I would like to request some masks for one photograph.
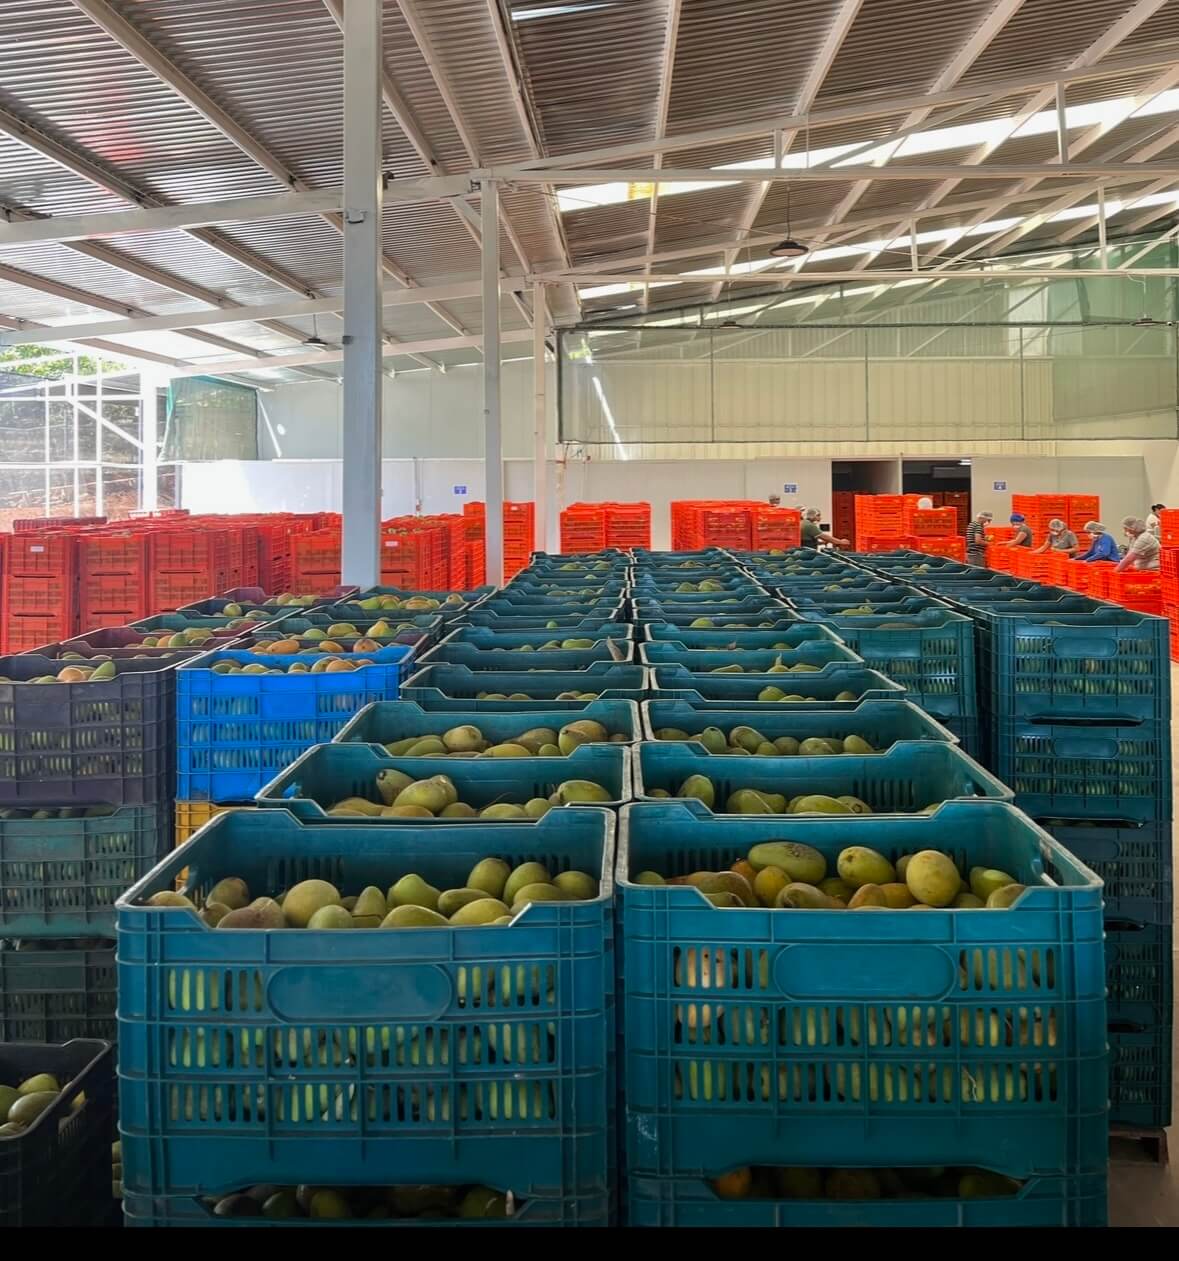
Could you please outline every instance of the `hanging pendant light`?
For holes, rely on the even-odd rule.
[[[774,257],[791,259],[803,257],[809,252],[808,247],[792,237],[791,230],[791,192],[789,182],[787,188],[787,233],[785,239],[770,248],[769,254]]]

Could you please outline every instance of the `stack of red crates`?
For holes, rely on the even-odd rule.
[[[341,536],[339,528],[329,527],[295,535],[290,538],[289,565],[286,584],[281,588],[307,594],[322,594],[339,585],[341,580]],[[276,583],[271,589],[280,589]]]
[[[148,535],[141,529],[130,528],[122,530],[90,530],[79,532],[77,540],[78,604],[78,628],[86,631],[106,627],[119,627],[140,619],[155,611],[149,604],[148,556],[149,552]]]
[[[1171,659],[1179,661],[1179,509],[1164,509],[1159,512],[1161,552],[1160,560],[1161,614],[1169,620]]]
[[[835,537],[850,539],[855,539],[855,493],[851,491],[832,491],[832,531]]]
[[[1012,494],[1012,513],[1018,513],[1023,515],[1032,531],[1034,544],[1041,543],[1048,533],[1048,522],[1053,519],[1059,519],[1067,522],[1069,514],[1069,496],[1061,494],[1048,494],[1028,495]]]
[[[964,535],[969,519],[970,496],[969,492],[963,491],[952,492],[948,491],[933,495],[935,505],[954,508],[957,519],[954,533]]]
[[[504,561],[504,579],[508,579],[527,566],[532,554],[535,524],[535,504],[531,501],[505,501],[503,507]],[[475,561],[479,570],[485,574],[486,537],[485,532],[485,504],[479,501],[464,503],[464,515],[478,523],[478,535],[467,534],[468,546],[473,542],[482,542],[483,550],[481,555],[476,554]],[[469,568],[473,565],[469,558]]]
[[[619,549],[640,548],[651,548],[651,505],[645,502],[629,503],[607,503],[603,505],[606,513],[606,546]]]
[[[854,498],[855,526],[854,543],[856,552],[866,552],[891,550],[904,546],[904,541],[908,532],[905,523],[905,498],[901,495],[865,495],[857,494]]]
[[[560,549],[562,553],[589,553],[601,551],[606,545],[607,533],[606,512],[603,504],[575,503],[563,509],[560,514]]]
[[[1068,495],[1067,500],[1067,513],[1062,519],[1066,521],[1068,528],[1080,538],[1083,533],[1085,525],[1092,521],[1100,521],[1100,497],[1096,495]]]
[[[397,518],[382,528],[380,578],[382,585],[421,590],[442,590],[448,587],[447,527],[420,523],[431,519]]]
[[[801,509],[783,508],[763,505],[752,511],[752,549],[757,551],[788,550],[801,546]]]
[[[697,550],[709,547],[751,550],[753,545],[752,513],[766,505],[761,501],[672,501],[670,505],[671,515],[672,550]]]
[[[64,530],[54,532],[13,534],[9,540],[3,578],[4,594],[4,650],[11,653],[20,652],[69,637],[77,631],[77,539],[74,533]]]
[[[930,555],[943,557],[965,563],[965,537],[960,535],[944,535],[935,537],[919,536],[907,536],[902,545],[916,551]]]
[[[104,515],[85,518],[58,517],[15,519],[12,523],[12,533],[38,533],[53,530],[68,529],[76,527],[91,527],[104,524],[108,521]]]
[[[205,523],[219,518],[193,518],[182,527],[166,528],[152,532],[149,543],[149,603],[154,612],[172,611],[235,585],[229,578],[230,531]]]

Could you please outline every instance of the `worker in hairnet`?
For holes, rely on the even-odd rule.
[[[1141,518],[1127,517],[1121,522],[1128,541],[1127,551],[1117,566],[1118,573],[1130,569],[1141,571],[1158,570],[1160,565],[1160,543],[1158,538],[1147,529],[1145,521]]]
[[[985,566],[987,541],[986,530],[993,521],[993,512],[984,510],[978,512],[966,526],[965,541],[967,559],[972,565]]]
[[[1014,529],[1014,534],[1006,545],[1010,547],[1030,547],[1032,543],[1032,531],[1023,514],[1013,512],[1009,518],[1010,523]]]
[[[919,498],[916,506],[918,510],[932,510],[934,505],[931,497],[926,496]]]
[[[1101,522],[1091,521],[1084,526],[1084,531],[1090,542],[1088,550],[1076,559],[1086,562],[1103,561],[1119,561],[1120,555],[1116,542]]]
[[[1071,557],[1080,549],[1076,535],[1069,529],[1063,520],[1055,518],[1048,522],[1048,533],[1043,543],[1038,547],[1034,549],[1034,553],[1061,552]]]
[[[1145,519],[1147,529],[1157,537],[1161,537],[1161,520],[1159,513],[1165,509],[1165,505],[1161,503],[1151,504],[1150,512]]]
[[[849,546],[849,540],[839,538],[821,529],[821,511],[816,508],[809,508],[804,512],[801,524],[801,546],[817,549],[822,544],[845,548]]]

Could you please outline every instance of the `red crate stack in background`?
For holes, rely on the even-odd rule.
[[[238,584],[229,581],[230,530],[204,523],[209,519],[191,518],[182,525],[152,532],[149,545],[149,603],[155,612],[171,611]]]
[[[634,548],[651,548],[651,505],[645,502],[629,503],[607,503],[603,505],[606,512],[606,546],[623,549]]]
[[[527,566],[532,554],[535,524],[535,504],[531,501],[505,501],[503,507],[504,561],[504,577],[505,581]],[[463,513],[470,520],[477,522],[478,535],[467,532],[468,547],[472,542],[483,542],[482,554],[476,554],[479,570],[485,574],[486,541],[485,524],[486,505],[478,500],[464,504]]]
[[[1063,517],[1069,529],[1080,538],[1087,523],[1091,521],[1100,521],[1100,496],[1088,494],[1084,495],[1067,495],[1067,514]]]
[[[6,652],[19,652],[68,637],[77,630],[77,538],[73,532],[63,530],[54,532],[13,534],[8,541],[3,580],[4,598],[4,647]]]
[[[563,509],[560,514],[560,549],[562,553],[588,553],[600,551],[606,546],[607,529],[605,507],[600,504],[575,503]]]
[[[78,629],[85,630],[122,626],[146,616],[155,610],[149,606],[148,581],[148,537],[141,529],[127,529],[114,532],[96,530],[80,532],[77,540],[78,602]]]
[[[341,536],[338,528],[329,527],[293,536],[290,540],[289,564],[286,589],[309,594],[321,594],[340,584],[341,570]]]
[[[850,539],[854,539],[855,533],[855,493],[851,491],[833,491],[832,496],[832,531],[835,537]]]
[[[760,505],[752,511],[752,548],[759,551],[788,550],[801,546],[801,509]]]
[[[930,555],[943,557],[965,563],[965,537],[960,535],[920,536],[906,536],[901,545],[910,549]]]

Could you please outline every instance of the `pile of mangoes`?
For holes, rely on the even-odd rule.
[[[514,647],[509,651],[522,652],[568,649],[588,649],[594,646],[594,640],[587,638],[571,638],[563,640],[554,639],[537,646],[526,644]]]
[[[780,736],[772,739],[763,735],[752,725],[736,725],[727,734],[718,727],[710,726],[695,735],[676,728],[662,728],[655,731],[655,740],[672,742],[693,741],[702,743],[709,753],[718,755],[793,756],[811,757],[844,754],[866,755],[878,752],[867,740],[856,734],[840,737],[806,737],[801,740],[791,736]]]
[[[940,908],[963,909],[1009,909],[1027,888],[1003,870],[973,866],[963,875],[950,855],[930,849],[900,856],[895,864],[878,851],[862,846],[847,846],[836,858],[836,874],[828,875],[827,859],[819,850],[798,842],[782,840],[757,843],[726,871],[701,871],[669,878],[651,870],[638,873],[633,882],[645,885],[689,885],[698,889],[714,906],[789,909],[857,910],[872,909],[904,910]]]
[[[788,666],[784,664],[780,654],[772,665],[763,670],[759,669],[750,671],[756,673],[819,672],[821,667],[808,663],[796,663]],[[738,663],[734,662],[729,664],[711,669],[710,673],[729,673],[740,674],[745,672],[744,667]]]
[[[798,694],[786,693],[775,685],[768,685],[760,690],[756,698],[759,702],[772,703],[786,702],[793,703],[812,701],[814,698]],[[847,689],[843,689],[835,695],[834,700],[839,702],[856,701],[860,699],[859,695]]]
[[[453,926],[504,926],[533,902],[565,902],[589,900],[598,897],[598,879],[575,869],[552,875],[542,863],[532,861],[512,866],[499,857],[485,857],[473,866],[463,886],[439,890],[416,871],[402,875],[384,892],[374,884],[346,897],[334,884],[322,879],[307,879],[273,896],[252,897],[246,880],[233,875],[214,884],[200,906],[185,893],[166,889],[151,895],[143,905],[155,908],[185,908],[196,911],[203,924],[218,930],[308,929],[317,930],[386,929]]]
[[[216,1218],[261,1218],[273,1220],[315,1219],[319,1220],[460,1219],[504,1219],[514,1215],[521,1203],[512,1196],[483,1185],[446,1186],[414,1185],[379,1187],[342,1187],[257,1185],[240,1192],[204,1200]]]
[[[688,581],[678,584],[675,589],[676,593],[691,593],[696,592],[713,593],[720,592],[726,589],[723,583],[712,579],[705,579],[697,583]]]
[[[441,601],[433,597],[418,595],[410,595],[404,598],[390,594],[376,595],[355,601],[355,606],[370,612],[380,610],[400,610],[404,612],[421,613],[433,612],[441,608],[464,603],[464,597],[459,593],[451,592]]]
[[[845,815],[869,815],[874,813],[872,807],[861,799],[849,794],[834,796],[819,793],[801,794],[789,799],[783,794],[748,788],[737,788],[729,794],[720,813],[736,814]],[[686,778],[673,796],[679,799],[698,799],[709,809],[716,811],[718,799],[715,785],[708,777],[697,773]],[[665,789],[656,788],[646,791],[647,798],[670,799],[673,795]],[[910,813],[930,814],[942,803],[936,802]]]
[[[375,663],[369,658],[350,659],[337,656],[323,656],[309,665],[304,662],[294,662],[287,665],[280,664],[266,665],[259,662],[242,663],[231,659],[225,659],[214,663],[210,668],[212,672],[220,674],[270,675],[350,672]],[[256,647],[247,650],[256,654],[260,651]]]
[[[1003,1174],[978,1168],[878,1168],[874,1169],[742,1166],[712,1180],[710,1185],[718,1197],[724,1199],[819,1200],[856,1201],[860,1200],[946,1198],[954,1199],[1009,1198],[1017,1194],[1024,1184]]]
[[[57,1101],[68,1082],[60,1083],[53,1073],[42,1072],[32,1075],[16,1085],[0,1083],[0,1138],[11,1137],[22,1133],[35,1124],[39,1117]],[[80,1093],[71,1104],[75,1111],[85,1103],[85,1096]]]
[[[261,604],[245,600],[228,602],[221,610],[221,615],[228,617],[239,617],[260,611],[267,616],[269,609],[274,607],[293,608],[308,607],[323,601],[323,597],[312,594],[298,594],[280,593]]]
[[[92,806],[36,807],[29,806],[23,807],[0,807],[0,820],[45,820],[108,817],[116,812],[118,807],[111,805],[94,805]]]
[[[627,743],[627,736],[620,733],[609,733],[604,725],[592,719],[579,719],[566,724],[558,730],[545,727],[529,728],[498,743],[492,743],[475,724],[466,724],[453,727],[439,735],[432,734],[407,737],[384,745],[389,755],[399,757],[514,758],[567,756],[584,743]]]
[[[288,655],[310,653],[376,652],[384,645],[380,641],[391,642],[404,625],[393,627],[384,619],[380,619],[362,633],[352,622],[333,623],[325,629],[313,627],[272,640],[260,640],[250,650],[258,654]]]
[[[574,779],[564,781],[547,797],[534,797],[522,803],[498,801],[479,810],[459,800],[457,789],[448,776],[440,774],[418,780],[396,769],[388,768],[377,773],[374,790],[380,801],[354,796],[340,800],[329,807],[327,813],[333,816],[361,815],[365,817],[467,819],[530,821],[543,817],[554,805],[607,803],[612,798],[607,789],[588,780]]]
[[[502,701],[506,700],[515,701],[530,701],[534,699],[530,694],[519,692],[509,694],[481,691],[476,694],[476,700]],[[563,701],[577,700],[589,702],[599,699],[599,693],[593,692],[579,692],[571,690],[566,690],[558,694],[555,699]]]
[[[106,660],[96,666],[88,664],[67,665],[60,669],[56,675],[52,674],[36,676],[26,680],[16,680],[0,675],[0,683],[11,683],[22,682],[32,684],[64,683],[106,682],[116,678],[117,672],[114,661]]]
[[[689,629],[716,629],[715,621],[705,616],[693,618],[689,625]],[[756,624],[726,624],[725,629],[773,629],[774,623],[770,621],[762,621]],[[774,647],[787,647],[784,645],[774,645]]]

